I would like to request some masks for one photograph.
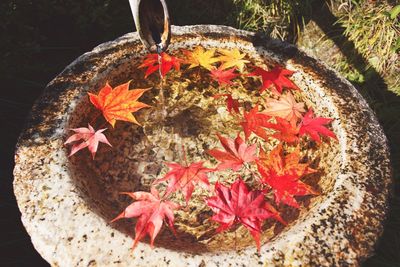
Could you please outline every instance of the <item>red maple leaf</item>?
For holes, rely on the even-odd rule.
[[[183,166],[177,163],[165,163],[170,169],[168,173],[162,178],[155,180],[154,184],[156,184],[169,180],[169,183],[166,190],[165,195],[166,196],[176,191],[181,190],[185,197],[186,203],[188,203],[191,197],[193,191],[196,184],[199,183],[208,189],[209,187],[209,183],[207,173],[216,170],[203,167],[203,162],[198,162],[190,164],[189,166]]]
[[[173,224],[174,224],[174,216],[173,211],[179,208],[179,205],[170,201],[160,199],[158,191],[153,186],[151,189],[151,193],[142,191],[134,192],[125,192],[121,193],[129,196],[136,201],[128,206],[125,210],[114,219],[111,222],[124,218],[128,218],[139,217],[136,223],[135,230],[135,237],[133,246],[133,250],[139,241],[147,234],[150,236],[151,242],[151,246],[153,248],[154,240],[161,229],[164,219],[166,218],[171,229],[175,232]]]
[[[226,230],[230,228],[235,224],[240,223],[249,230],[255,241],[259,252],[260,248],[260,239],[262,222],[269,218],[274,218],[284,223],[278,212],[270,205],[265,202],[263,194],[259,191],[248,191],[248,189],[244,182],[239,178],[229,188],[217,182],[215,186],[215,190],[216,196],[211,197],[206,200],[207,205],[216,213],[211,219],[219,223],[220,225],[217,230],[218,233]]]
[[[284,119],[277,117],[275,117],[276,123],[270,123],[266,125],[266,127],[275,130],[276,132],[271,135],[272,137],[284,142],[291,143],[297,142],[299,139],[298,135],[299,131],[297,127],[288,121]]]
[[[223,97],[226,97],[226,102],[227,108],[229,113],[232,113],[232,110],[236,112],[236,113],[240,113],[239,106],[240,105],[238,100],[233,98],[231,94],[218,94],[213,96],[216,99]]]
[[[241,168],[244,163],[252,162],[257,159],[256,152],[257,146],[255,144],[248,146],[238,134],[234,140],[229,138],[225,138],[218,134],[217,135],[225,151],[223,151],[216,149],[208,150],[210,151],[206,152],[221,162],[216,169],[221,170],[230,168],[235,171],[237,171]]]
[[[258,170],[262,177],[262,182],[268,185],[272,188],[275,197],[275,201],[278,205],[281,202],[287,205],[297,208],[299,208],[299,205],[294,197],[295,196],[303,196],[312,194],[317,195],[318,193],[312,189],[309,185],[307,185],[302,182],[297,174],[285,174],[279,175],[274,172],[266,172],[264,168],[257,162]]]
[[[216,81],[217,81],[220,86],[224,85],[224,84],[228,85],[232,85],[234,84],[231,80],[239,76],[239,74],[235,73],[236,69],[237,68],[232,68],[227,70],[223,70],[222,65],[217,69],[215,68],[210,71],[210,76]]]
[[[303,119],[300,124],[299,134],[302,135],[308,135],[314,140],[318,143],[320,143],[321,142],[320,135],[327,136],[337,140],[337,138],[335,134],[324,126],[328,124],[334,119],[318,117],[314,117],[313,109],[311,107],[308,112],[304,115]]]
[[[263,83],[261,88],[260,93],[267,89],[269,89],[271,85],[275,86],[270,90],[274,93],[280,95],[284,88],[295,90],[300,90],[290,79],[286,78],[295,72],[282,68],[277,65],[270,71],[265,70],[257,66],[254,71],[247,76],[261,76]]]
[[[258,105],[257,105],[251,109],[248,113],[244,111],[243,118],[244,116],[244,120],[240,123],[242,126],[245,134],[245,138],[246,140],[250,137],[251,133],[253,133],[264,139],[265,139],[269,138],[265,131],[264,127],[266,127],[270,124],[268,121],[271,117],[265,114],[258,111]]]
[[[180,71],[180,63],[183,61],[177,57],[171,56],[162,51],[161,55],[157,54],[148,54],[143,62],[138,68],[143,68],[147,67],[147,69],[145,74],[145,78],[146,78],[151,74],[159,70],[161,71],[161,76],[164,77],[173,67],[176,71]]]
[[[103,133],[106,129],[102,129],[95,131],[93,127],[88,123],[88,128],[82,127],[80,128],[70,129],[76,133],[69,137],[64,144],[67,144],[81,140],[82,142],[73,145],[69,156],[73,155],[80,150],[88,147],[88,148],[92,155],[93,160],[94,159],[100,142],[112,146],[109,142],[106,137]]]

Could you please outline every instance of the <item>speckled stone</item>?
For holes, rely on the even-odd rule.
[[[103,185],[73,168],[62,142],[69,133],[67,129],[81,121],[86,111],[82,101],[87,101],[87,90],[99,89],[107,79],[122,79],[131,62],[143,56],[144,52],[136,33],[130,33],[112,42],[105,43],[78,58],[48,85],[43,95],[34,107],[17,145],[14,189],[24,224],[36,249],[52,266],[357,266],[373,253],[373,248],[383,229],[382,225],[387,209],[387,199],[391,178],[387,141],[375,116],[365,101],[351,84],[325,65],[301,52],[296,47],[256,34],[222,26],[203,26],[172,27],[173,35],[170,49],[188,48],[199,44],[208,47],[238,48],[250,54],[272,62],[281,64],[297,72],[292,78],[302,90],[308,106],[312,106],[318,115],[334,118],[332,126],[340,141],[328,149],[321,161],[325,167],[325,173],[319,184],[322,194],[313,198],[307,210],[301,212],[299,218],[262,246],[260,255],[253,247],[246,247],[237,252],[233,250],[220,252],[184,249],[180,250],[178,245],[171,250],[162,245],[152,250],[147,243],[140,243],[134,252],[130,250],[132,238],[108,222],[119,208],[104,195],[117,194],[104,189]],[[181,247],[197,247],[195,242],[164,239],[164,243],[181,243]],[[109,169],[111,163],[104,163],[88,167],[101,171]],[[101,182],[114,179],[112,173]],[[149,173],[158,171],[147,167]],[[107,212],[113,208],[114,214]],[[122,170],[118,175],[125,175]]]

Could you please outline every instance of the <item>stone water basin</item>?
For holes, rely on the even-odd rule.
[[[222,26],[196,26],[174,27],[169,51],[201,45],[207,48],[238,48],[256,62],[279,64],[297,72],[291,78],[301,89],[302,100],[320,116],[334,118],[332,127],[339,140],[315,149],[311,145],[303,151],[313,151],[311,162],[321,171],[309,181],[321,194],[315,197],[302,199],[302,207],[299,211],[285,210],[284,217],[290,223],[285,227],[278,224],[269,224],[262,238],[263,244],[259,255],[251,239],[245,232],[239,232],[240,240],[234,247],[232,232],[216,235],[210,234],[216,228],[205,218],[211,215],[195,201],[189,208],[191,216],[177,215],[176,223],[179,236],[175,237],[166,229],[156,238],[156,248],[152,250],[147,242],[140,243],[133,253],[131,249],[133,229],[131,221],[108,224],[128,203],[129,199],[117,194],[122,191],[148,190],[151,182],[163,172],[162,161],[178,161],[178,148],[185,143],[190,161],[200,160],[205,150],[217,144],[214,133],[223,129],[227,135],[231,133],[230,122],[220,122],[215,116],[222,114],[209,100],[214,91],[206,86],[200,91],[189,87],[186,77],[177,77],[177,88],[166,94],[169,123],[160,131],[152,109],[138,112],[138,120],[149,122],[143,127],[122,123],[111,132],[110,139],[113,149],[101,146],[95,160],[82,153],[70,159],[63,143],[70,133],[67,129],[81,126],[91,119],[96,111],[88,104],[87,91],[96,92],[108,81],[114,85],[133,79],[134,88],[143,88],[148,86],[136,70],[138,60],[146,54],[136,33],[128,34],[114,41],[103,44],[78,58],[50,83],[34,107],[17,147],[14,188],[24,224],[36,249],[52,266],[296,266],[339,266],[358,265],[373,252],[373,247],[383,229],[382,223],[387,209],[387,199],[391,176],[386,139],[374,115],[365,101],[351,84],[329,68],[290,45],[256,34]],[[157,93],[157,84],[154,80],[154,89],[141,99],[148,104]]]

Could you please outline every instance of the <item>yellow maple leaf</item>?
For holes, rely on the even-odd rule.
[[[236,48],[232,50],[220,49],[219,51],[222,55],[218,57],[218,60],[222,62],[221,69],[225,69],[230,68],[235,66],[242,72],[245,66],[245,64],[250,62],[250,61],[243,59],[246,55],[245,53],[241,54],[239,50]]]
[[[218,58],[214,57],[215,51],[215,49],[211,49],[207,50],[200,46],[197,46],[193,52],[191,51],[185,50],[182,52],[186,55],[186,59],[185,63],[190,64],[189,69],[194,67],[201,66],[209,70],[213,69],[214,67],[212,64],[219,61]]]
[[[98,95],[88,93],[91,102],[97,109],[101,110],[107,122],[108,122],[114,127],[117,120],[128,121],[140,125],[135,118],[132,113],[137,111],[142,108],[150,107],[150,106],[136,100],[146,91],[150,88],[144,89],[135,89],[129,90],[130,80],[128,83],[122,84],[118,86],[113,89],[108,83],[100,90]]]

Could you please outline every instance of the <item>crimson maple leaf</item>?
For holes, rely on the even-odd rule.
[[[277,117],[275,117],[276,123],[268,123],[266,126],[267,128],[274,129],[276,132],[271,135],[273,137],[279,140],[289,143],[293,143],[298,141],[299,139],[298,135],[299,131],[297,127],[288,121],[284,119]]]
[[[210,76],[216,81],[217,81],[220,86],[224,85],[224,84],[228,85],[232,85],[234,84],[231,80],[239,76],[239,74],[235,73],[236,69],[237,68],[233,68],[226,70],[223,69],[221,64],[221,66],[217,69],[215,68],[210,70]]]
[[[130,80],[129,82],[122,84],[118,86],[113,89],[108,83],[99,91],[98,96],[88,92],[89,97],[92,104],[103,113],[104,118],[114,127],[117,120],[128,121],[140,125],[135,118],[132,113],[144,108],[151,107],[144,103],[137,101],[142,95],[145,92],[150,89],[135,89],[129,90]]]
[[[216,170],[203,167],[203,162],[197,162],[191,164],[188,166],[183,166],[177,163],[165,163],[170,169],[168,173],[162,178],[155,180],[154,184],[158,184],[164,181],[170,180],[169,181],[165,195],[166,196],[176,191],[181,190],[185,197],[186,203],[188,203],[191,197],[195,184],[199,183],[208,189],[209,187],[209,183],[207,173]]]
[[[260,150],[260,156],[258,161],[257,159],[258,167],[263,169],[265,173],[274,173],[278,175],[282,175],[287,174],[292,175],[296,175],[299,177],[316,172],[317,171],[309,167],[309,164],[305,163],[300,163],[300,150],[298,146],[293,152],[284,155],[282,145],[281,143],[268,153],[261,149]]]
[[[177,204],[167,200],[160,199],[158,191],[153,186],[150,193],[141,191],[135,192],[125,192],[121,193],[129,196],[136,201],[129,205],[124,211],[111,221],[111,223],[123,218],[128,218],[139,217],[136,223],[135,230],[135,237],[133,246],[133,250],[139,241],[148,234],[151,240],[151,248],[154,244],[154,240],[161,229],[165,216],[169,226],[175,233],[174,226],[174,216],[173,211],[181,207]]]
[[[265,131],[264,127],[266,127],[270,124],[268,121],[271,117],[267,115],[258,111],[258,105],[257,105],[251,109],[250,112],[244,112],[243,116],[245,120],[240,123],[242,126],[245,134],[245,138],[246,140],[250,137],[251,133],[254,133],[260,137],[264,139],[265,139],[269,138]]]
[[[180,64],[182,60],[176,57],[167,54],[167,53],[163,52],[159,55],[160,54],[148,54],[141,65],[137,68],[147,68],[145,75],[145,79],[146,78],[151,74],[159,70],[160,70],[161,76],[164,77],[173,67],[176,71],[180,71]]]
[[[267,169],[262,166],[259,161],[257,162],[258,170],[262,177],[262,182],[268,185],[272,188],[274,195],[276,204],[282,203],[299,209],[299,205],[294,197],[295,196],[303,196],[312,194],[317,195],[318,193],[312,189],[309,185],[304,184],[303,182],[299,180],[300,178],[297,174],[293,174],[285,173],[279,176],[276,172],[270,171],[266,171]]]
[[[265,202],[263,194],[259,191],[249,191],[244,182],[239,178],[229,188],[217,182],[215,185],[215,190],[216,196],[211,197],[206,200],[207,205],[210,207],[215,214],[211,219],[219,223],[220,225],[217,230],[218,233],[226,230],[230,228],[235,224],[240,223],[249,230],[256,243],[258,251],[260,250],[260,239],[262,222],[267,219],[272,218],[276,219],[283,223],[284,222],[277,211],[270,205]]]
[[[239,133],[234,140],[229,138],[225,138],[218,134],[217,135],[225,151],[223,151],[216,149],[208,150],[210,151],[206,152],[221,162],[216,169],[221,170],[230,168],[235,171],[237,171],[241,168],[244,163],[252,162],[257,159],[256,152],[257,146],[255,144],[248,146],[247,145],[240,136]]]
[[[226,102],[227,108],[229,113],[232,113],[232,110],[236,112],[236,113],[240,113],[239,106],[239,102],[238,100],[233,98],[231,94],[218,94],[213,96],[215,97],[213,98],[217,99],[222,97],[226,97]]]
[[[254,71],[247,76],[261,76],[263,83],[261,88],[260,93],[267,89],[269,89],[271,85],[274,85],[271,90],[274,93],[280,95],[284,88],[295,90],[300,90],[290,79],[286,78],[295,72],[282,68],[277,65],[270,71],[265,70],[257,66]]]
[[[313,109],[311,107],[308,112],[304,115],[302,122],[300,124],[299,134],[302,135],[308,135],[314,140],[318,143],[320,143],[321,142],[320,135],[322,135],[330,137],[333,139],[337,140],[337,138],[335,134],[324,126],[328,124],[334,119],[318,117],[314,117]]]
[[[94,159],[100,142],[112,146],[109,142],[106,137],[103,133],[106,129],[102,129],[95,131],[93,127],[88,123],[88,128],[82,127],[80,128],[70,129],[76,133],[69,137],[64,144],[69,144],[81,140],[83,142],[74,144],[69,155],[70,156],[74,155],[78,151],[87,147],[91,153],[93,159]]]

